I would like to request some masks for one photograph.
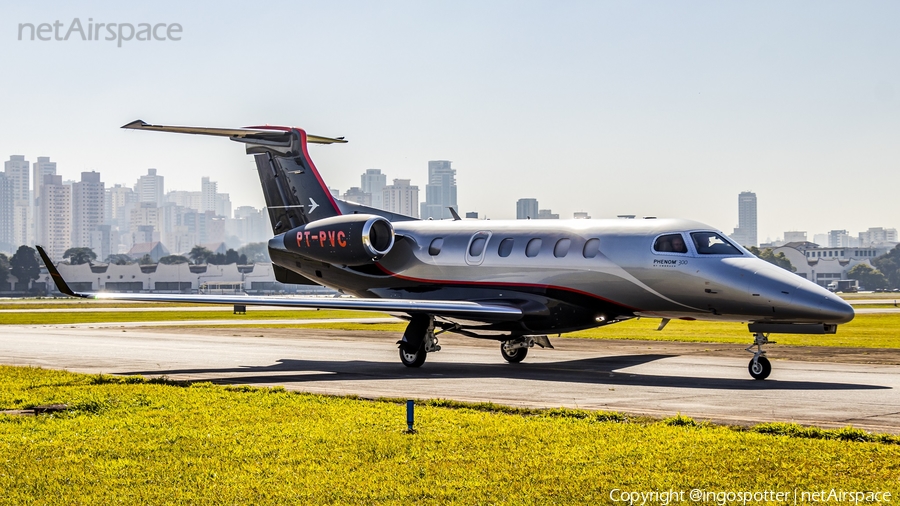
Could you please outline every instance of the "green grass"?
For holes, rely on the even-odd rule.
[[[184,387],[132,378],[110,378],[28,368],[0,367],[0,407],[15,408],[54,402],[67,403],[75,409],[63,414],[28,417],[0,416],[0,504],[298,503],[486,504],[609,503],[610,489],[645,491],[684,490],[863,490],[900,492],[900,448],[895,439],[869,435],[854,429],[834,431],[809,430],[788,424],[771,424],[750,430],[711,426],[681,416],[657,422],[631,421],[622,415],[568,410],[519,410],[437,401],[416,407],[416,434],[405,434],[405,406],[397,403],[290,393],[280,389],[225,388],[202,383]],[[882,442],[855,442],[862,437]]]
[[[255,310],[249,306],[246,314],[236,314],[220,311],[191,311],[105,312],[13,313],[0,314],[0,320],[3,324],[26,325],[41,325],[87,323],[146,322],[208,320],[233,320],[237,322],[258,319],[275,319],[279,320],[302,319],[364,318],[389,317],[385,314],[360,311],[332,310],[307,311]]]
[[[0,302],[0,310],[24,310],[47,309],[79,309],[102,308],[149,308],[172,307],[197,307],[201,304],[193,303],[168,303],[146,302],[117,302],[89,299],[80,299],[67,298],[59,300],[48,300],[44,299],[30,303],[12,302]]]
[[[900,292],[878,293],[868,292],[870,293],[839,293],[838,296],[845,300],[850,301],[857,299],[895,299],[900,300]]]
[[[565,335],[571,337],[636,340],[725,343],[750,343],[752,339],[746,325],[734,323],[726,323],[672,320],[662,331],[657,331],[660,319],[639,319]],[[877,348],[900,348],[900,314],[861,314],[849,323],[838,326],[837,334],[815,335],[805,335],[783,334],[771,335],[770,339],[784,345]]]

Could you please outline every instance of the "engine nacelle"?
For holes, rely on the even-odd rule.
[[[329,263],[356,266],[374,263],[390,251],[394,243],[394,230],[390,222],[381,216],[362,214],[352,214],[321,219],[293,229],[284,234],[284,243],[286,248],[305,257]]]

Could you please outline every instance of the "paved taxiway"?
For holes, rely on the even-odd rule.
[[[394,333],[272,329],[183,329],[99,328],[63,326],[5,326],[0,339],[0,363],[37,366],[92,373],[136,374],[259,386],[282,385],[290,389],[331,394],[354,394],[366,397],[449,398],[466,401],[487,401],[517,406],[546,407],[564,406],[667,417],[679,412],[692,417],[728,423],[755,423],[767,421],[787,421],[831,427],[851,425],[876,431],[900,433],[900,365],[888,365],[775,360],[771,379],[762,382],[751,380],[746,369],[750,355],[736,345],[555,339],[556,350],[533,349],[524,363],[512,365],[502,362],[497,343],[452,336],[441,339],[444,350],[430,355],[422,369],[405,369],[398,361]],[[773,346],[770,354],[773,358],[790,353]]]

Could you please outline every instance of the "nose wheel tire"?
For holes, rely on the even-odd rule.
[[[518,363],[522,361],[527,356],[528,348],[523,347],[514,349],[509,351],[506,350],[505,343],[501,343],[500,348],[502,356],[507,362],[512,363]]]
[[[400,359],[404,366],[415,368],[422,366],[424,364],[427,354],[424,341],[416,352],[410,352],[401,347],[400,346],[399,353]]]
[[[762,356],[750,361],[748,368],[751,376],[757,380],[764,380],[771,374],[771,363],[766,357]]]

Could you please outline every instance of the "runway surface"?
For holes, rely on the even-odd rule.
[[[881,432],[900,433],[900,365],[884,365],[773,360],[773,375],[766,381],[753,381],[746,370],[750,356],[737,345],[554,339],[555,350],[532,349],[524,363],[512,365],[502,361],[497,343],[453,336],[441,339],[442,351],[431,354],[422,369],[407,369],[400,364],[395,343],[399,336],[393,333],[314,330],[221,329],[185,329],[99,328],[63,326],[5,326],[0,339],[0,364],[39,366],[91,373],[131,374],[265,386],[279,385],[308,392],[369,397],[446,398],[533,407],[572,407],[666,417],[679,413],[699,419],[738,424],[785,421],[829,427],[854,426]],[[770,357],[789,354],[790,350],[771,347]]]

